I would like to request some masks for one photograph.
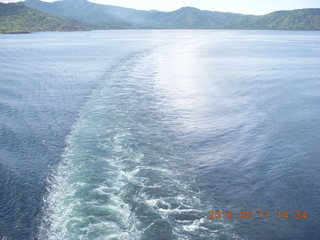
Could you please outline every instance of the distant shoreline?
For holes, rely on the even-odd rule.
[[[283,30],[263,29],[211,29],[205,28],[201,29],[197,28],[193,29],[169,29],[171,28],[165,29],[139,29],[132,29],[128,28],[126,29],[97,29],[89,30],[69,31],[33,31],[35,32],[30,31],[26,31],[6,32],[0,32],[0,35],[16,35],[25,34],[42,33],[55,32],[53,33],[62,32],[68,33],[71,32],[81,32],[100,31],[130,31],[134,30],[138,31],[151,30],[160,30],[158,31],[167,30],[185,30],[183,31],[190,30],[211,30],[230,31],[275,31],[279,32],[283,31],[294,32],[320,32],[320,30],[289,30],[283,29]]]
[[[20,32],[15,32],[20,29],[22,33],[42,31],[71,31],[94,30],[125,30],[140,29],[145,30],[162,29],[166,30],[173,29],[190,29],[239,30],[278,30],[301,31],[320,31],[320,8],[316,8],[276,11],[263,15],[250,15],[227,12],[209,11],[199,9],[191,7],[184,7],[172,12],[150,11],[138,10],[102,4],[93,3],[87,0],[67,0],[57,1],[50,3],[37,0],[26,0],[25,2],[13,3],[0,3],[0,12],[7,13],[0,17],[0,33],[19,34]]]
[[[30,34],[33,32],[27,31],[14,31],[10,32],[2,32],[2,34]]]
[[[164,29],[166,28],[146,28],[144,29],[140,28],[134,29],[130,28],[122,29],[118,28],[120,29],[94,29],[88,30],[68,31],[22,31],[4,32],[0,32],[0,35],[5,34],[11,35],[28,34],[38,33],[59,32],[66,32],[64,33],[71,32],[80,32],[101,31],[130,31],[134,30],[138,31],[151,30],[160,30],[158,31],[167,30],[173,30],[171,31],[178,30],[185,30],[183,31],[190,30],[209,30],[230,31],[275,31],[279,32],[283,31],[294,32],[320,32],[320,30],[298,30],[278,29],[274,30],[274,29],[227,29],[221,29],[201,28],[193,28],[195,29],[187,28],[188,29],[180,28],[175,28],[177,29],[170,28]]]

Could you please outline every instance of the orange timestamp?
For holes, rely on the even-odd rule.
[[[281,211],[279,210],[275,212],[267,211],[261,211],[263,210],[257,211],[240,211],[236,212],[230,211],[223,211],[217,210],[215,211],[209,211],[210,215],[208,218],[213,220],[234,219],[239,219],[243,220],[250,219],[268,219],[272,217],[272,218],[285,219],[306,219],[308,218],[307,211]]]

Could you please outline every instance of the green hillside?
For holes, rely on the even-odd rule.
[[[168,29],[244,29],[303,30],[320,30],[320,9],[304,9],[289,11],[279,11],[261,16],[247,15],[232,13],[209,11],[205,11],[190,7],[185,7],[172,12],[149,11],[145,11],[93,3],[86,0],[66,0],[53,2],[49,3],[38,0],[26,0],[25,5],[43,12],[68,20],[78,21],[92,29],[124,29],[137,28]]]
[[[28,0],[23,3],[14,3],[6,4],[0,3],[0,32],[39,31],[68,31],[90,29],[249,29],[272,30],[320,30],[320,9],[303,9],[288,11],[279,11],[260,16],[248,15],[233,13],[210,11],[205,11],[190,7],[185,7],[172,12],[150,11],[145,11],[101,4],[92,3],[87,0],[67,0],[51,2],[43,2],[39,0]]]
[[[91,29],[119,29],[134,28],[134,18],[144,12],[136,10],[104,5],[100,4],[96,4],[85,0],[68,0],[52,2],[44,2],[36,0],[30,0],[25,2],[26,6],[40,11],[60,18],[69,21],[77,21]],[[124,21],[121,16],[126,16]]]
[[[79,24],[62,20],[44,13],[42,13],[36,10],[28,8],[22,3],[9,3],[5,4],[0,2],[0,33],[12,33],[23,32],[46,31],[71,31],[82,30],[86,29]]]
[[[257,18],[253,21],[248,23],[247,28],[256,29],[284,30],[320,30],[320,9],[298,9],[300,10],[282,11],[277,11]]]

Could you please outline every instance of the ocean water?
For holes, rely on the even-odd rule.
[[[102,31],[63,33],[40,33],[24,35],[0,35],[0,240],[7,240],[119,240],[190,240],[210,239],[225,240],[234,239],[255,240],[320,239],[320,147],[320,32],[180,30],[131,30],[127,31]],[[233,211],[232,218],[209,219],[210,211]],[[308,217],[297,217],[297,211],[306,212]],[[245,216],[239,214],[247,211],[253,213]],[[260,219],[259,211],[264,211]],[[265,211],[270,211],[267,219]]]

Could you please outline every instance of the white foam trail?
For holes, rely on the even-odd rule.
[[[39,232],[39,240],[114,239],[151,239],[160,229],[165,239],[192,239],[196,235],[212,240],[220,234],[216,224],[210,223],[207,219],[207,209],[202,205],[197,193],[191,190],[188,182],[184,182],[180,178],[181,173],[175,165],[185,157],[167,153],[175,150],[166,135],[167,127],[163,123],[156,106],[152,99],[159,97],[159,89],[153,87],[153,82],[159,69],[163,71],[161,63],[165,58],[166,51],[161,50],[138,55],[119,65],[110,76],[107,82],[94,92],[82,110],[78,120],[67,139],[67,145],[62,160],[48,181],[49,185],[48,196],[44,198],[45,211]],[[232,233],[232,224],[224,224],[224,232]],[[164,228],[168,231],[163,233]]]

